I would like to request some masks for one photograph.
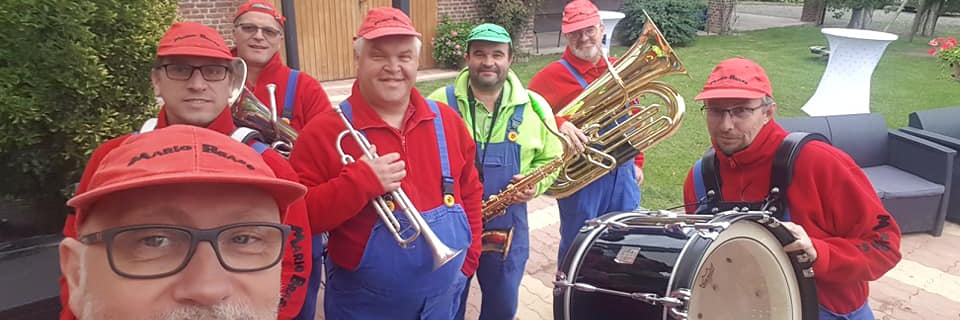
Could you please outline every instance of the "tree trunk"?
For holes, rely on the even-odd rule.
[[[826,0],[805,0],[804,3],[801,15],[801,21],[806,22],[813,22],[818,25],[822,25],[824,21],[825,12],[826,8]]]
[[[856,8],[852,9],[851,18],[847,26],[847,28],[865,29],[868,26],[872,19],[873,7],[869,8]]]
[[[734,9],[736,5],[736,0],[708,0],[708,15],[706,25],[706,31],[709,33],[715,33],[721,35],[725,35],[730,33],[734,17]]]
[[[918,0],[918,7],[912,24],[911,29],[907,36],[907,41],[911,43],[915,35],[919,31],[920,27],[924,20],[926,15],[927,9],[931,0]]]

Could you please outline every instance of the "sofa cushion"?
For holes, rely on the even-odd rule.
[[[913,112],[909,116],[909,126],[934,132],[951,137],[960,139],[960,107],[950,107]]]
[[[945,189],[943,185],[936,184],[892,166],[886,165],[877,166],[862,168],[881,199],[889,199],[906,198],[942,195]]]
[[[881,165],[887,163],[888,137],[888,128],[882,114],[866,114],[844,115],[827,117],[831,133],[831,141],[834,146],[844,151],[851,156],[860,167],[869,167]]]

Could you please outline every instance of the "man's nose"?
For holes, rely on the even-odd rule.
[[[191,77],[187,80],[189,89],[200,90],[205,89],[207,85],[207,81],[203,77],[202,73],[199,69],[195,69],[191,75]]]
[[[185,268],[178,275],[178,281],[175,285],[173,294],[176,301],[185,304],[205,306],[215,305],[228,300],[234,290],[232,279],[234,273],[224,269],[221,265],[212,246],[206,242],[201,242]]]

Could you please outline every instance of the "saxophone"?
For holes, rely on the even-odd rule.
[[[497,217],[505,214],[506,210],[512,203],[515,196],[522,191],[531,188],[557,170],[561,168],[569,161],[577,156],[568,138],[546,123],[549,121],[556,121],[552,118],[548,119],[542,114],[542,110],[533,97],[530,98],[532,106],[538,117],[550,133],[559,138],[563,145],[563,155],[535,169],[517,181],[508,185],[504,190],[490,197],[482,203],[482,220],[484,224]]]

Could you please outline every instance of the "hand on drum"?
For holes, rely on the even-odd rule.
[[[584,146],[589,140],[587,136],[583,134],[584,133],[571,122],[564,122],[560,128],[560,132],[569,138],[570,141],[574,146],[578,152],[582,152],[584,150]]]
[[[816,261],[817,257],[817,253],[810,238],[805,231],[803,227],[791,222],[781,222],[793,235],[797,240],[785,246],[784,249],[787,252],[802,251],[806,252],[810,259],[810,261]]]
[[[406,174],[404,161],[400,160],[400,155],[397,153],[389,153],[374,159],[370,159],[363,155],[360,160],[366,163],[373,170],[385,192],[391,192],[400,188],[402,180]],[[376,147],[374,144],[370,149],[371,153],[376,154]]]
[[[530,187],[515,194],[513,201],[514,204],[520,203],[524,203],[532,200],[536,193],[536,185],[529,186]],[[520,174],[512,176],[512,182],[517,182],[525,176]]]

